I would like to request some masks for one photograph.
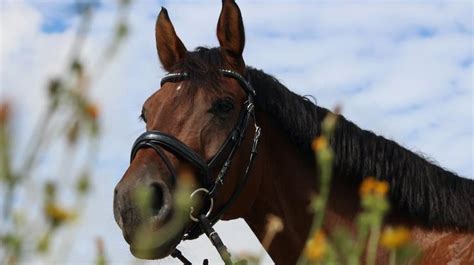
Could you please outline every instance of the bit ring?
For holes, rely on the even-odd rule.
[[[200,188],[198,189],[197,189],[191,193],[190,198],[191,198],[200,192],[204,192],[205,194],[209,194],[209,190],[204,188]],[[209,209],[205,215],[208,218],[213,209],[214,203],[214,199],[209,197],[210,203]],[[199,222],[199,219],[193,216],[194,208],[195,207],[191,206],[189,216],[191,220],[195,222]]]

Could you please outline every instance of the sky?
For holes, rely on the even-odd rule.
[[[361,127],[394,140],[409,149],[423,154],[440,165],[467,178],[473,178],[474,122],[473,75],[474,50],[473,37],[473,1],[468,1],[237,1],[241,9],[246,31],[244,58],[247,64],[261,69],[273,75],[294,92],[315,97],[318,105],[331,108],[338,104],[342,105],[344,116]],[[215,30],[220,10],[220,1],[151,1],[134,1],[128,20],[131,26],[130,33],[120,52],[103,76],[93,86],[91,93],[101,110],[102,138],[94,176],[94,189],[76,233],[75,246],[68,259],[71,264],[87,264],[93,262],[95,251],[93,241],[98,235],[104,239],[108,257],[112,264],[129,264],[135,262],[113,218],[112,207],[113,188],[128,166],[129,152],[134,139],[144,130],[144,124],[137,119],[144,100],[159,88],[159,81],[164,73],[158,62],[154,37],[155,20],[161,6],[165,6],[179,36],[189,50],[197,46],[218,46]],[[28,135],[34,129],[34,122],[45,105],[45,85],[48,79],[58,73],[65,65],[68,48],[72,41],[78,20],[70,1],[48,0],[2,0],[0,4],[0,80],[1,98],[14,101],[18,115],[15,131],[18,139]],[[90,36],[82,56],[88,65],[95,65],[97,54],[109,39],[116,12],[115,1],[102,1],[96,11]],[[262,251],[260,245],[243,220],[219,223],[216,229],[233,253]],[[181,250],[197,263],[205,257],[215,261],[219,260],[209,242],[202,238],[182,245]],[[19,150],[24,150],[27,144],[18,141]],[[175,261],[167,260],[153,264],[170,264]],[[46,173],[51,165],[45,163],[42,171]],[[272,264],[267,257],[266,264]]]

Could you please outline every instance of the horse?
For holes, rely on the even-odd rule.
[[[271,214],[280,217],[285,225],[266,249],[276,264],[295,264],[303,249],[310,229],[313,213],[307,208],[318,187],[314,156],[310,146],[313,139],[321,134],[321,121],[332,112],[291,91],[271,75],[245,64],[242,54],[245,46],[245,33],[240,9],[233,0],[224,0],[217,26],[218,47],[212,48],[199,47],[189,52],[177,35],[165,8],[158,14],[155,31],[156,43],[160,64],[169,74],[162,80],[161,88],[149,97],[143,105],[141,116],[146,125],[146,131],[134,144],[130,165],[115,188],[114,203],[114,216],[132,253],[139,258],[159,259],[174,253],[181,239],[192,239],[202,233],[195,222],[200,222],[208,233],[213,234],[212,225],[219,220],[243,218],[261,242],[264,238],[267,215]],[[340,114],[337,124],[329,143],[334,151],[333,177],[323,229],[329,233],[337,226],[345,226],[355,230],[355,216],[360,212],[358,186],[366,176],[373,176],[390,184],[389,197],[392,207],[383,225],[403,225],[411,230],[413,243],[419,246],[424,254],[419,262],[426,264],[474,264],[474,182],[448,171],[394,142],[367,130],[363,130]],[[194,215],[180,225],[177,232],[162,244],[149,247],[146,256],[132,240],[142,224],[150,225],[154,231],[159,231],[169,223],[176,211],[172,196],[180,177],[185,170],[191,172],[191,178],[196,185],[203,205],[193,210]],[[148,187],[153,194],[152,216],[143,217],[132,197],[137,187]],[[377,264],[388,264],[388,254],[380,248],[377,253]]]

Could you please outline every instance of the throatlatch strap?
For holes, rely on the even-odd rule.
[[[205,233],[212,243],[216,248],[219,254],[226,265],[232,265],[231,256],[226,247],[217,233],[213,228],[210,222],[205,215],[201,215],[197,218],[199,218],[199,224],[201,228]]]

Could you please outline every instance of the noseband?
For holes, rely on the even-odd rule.
[[[132,162],[139,150],[146,148],[151,148],[155,151],[165,164],[171,175],[173,184],[176,183],[177,175],[169,158],[165,155],[164,150],[168,151],[181,160],[187,161],[197,169],[197,175],[201,186],[192,193],[191,197],[201,192],[208,198],[207,206],[202,208],[200,213],[194,213],[191,207],[190,218],[195,223],[184,233],[183,240],[195,239],[205,232],[221,255],[227,265],[230,260],[230,255],[217,234],[212,227],[235,201],[245,185],[247,181],[249,172],[257,153],[257,148],[260,135],[260,128],[256,123],[254,107],[254,103],[255,91],[249,82],[241,75],[231,70],[223,69],[219,69],[220,73],[224,76],[237,80],[241,87],[246,92],[247,97],[241,109],[238,120],[233,129],[214,156],[208,162],[184,143],[172,136],[162,132],[154,130],[145,132],[137,138],[132,148],[130,162]],[[249,122],[252,117],[255,129],[252,147],[248,163],[246,168],[230,198],[220,209],[213,209],[214,201],[220,189],[223,185],[234,156],[246,133]],[[171,73],[165,76],[161,81],[161,86],[168,82],[178,82],[188,80],[189,74],[185,72],[179,73]],[[190,264],[177,249],[171,256],[178,258],[186,264]],[[219,165],[222,165],[216,178],[212,181],[211,173],[217,170]]]

